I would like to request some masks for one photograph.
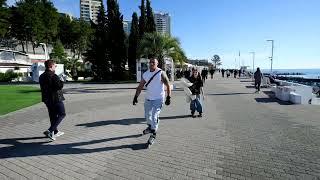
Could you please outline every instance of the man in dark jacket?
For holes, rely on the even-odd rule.
[[[257,68],[257,70],[254,74],[255,83],[256,93],[260,93],[261,79],[262,81],[263,76],[260,70],[260,68]]]
[[[42,96],[42,100],[46,105],[49,113],[50,121],[50,128],[46,131],[43,133],[52,140],[56,140],[56,137],[58,137],[64,134],[64,133],[58,130],[59,125],[66,115],[63,101],[65,100],[62,90],[63,86],[63,81],[59,80],[61,79],[55,74],[56,63],[52,60],[47,60],[45,63],[45,67],[46,69],[44,73],[39,77],[39,81],[41,89]]]

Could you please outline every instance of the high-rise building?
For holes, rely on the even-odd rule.
[[[91,20],[96,23],[97,22],[97,18],[99,11],[100,6],[101,8],[101,0],[80,0],[80,17],[84,20],[88,22]]]
[[[131,21],[126,21],[125,19],[123,22],[123,28],[126,34],[129,35],[131,30],[131,23],[132,25]]]
[[[158,32],[162,34],[166,34],[171,35],[171,18],[169,14],[167,13],[154,13],[154,17],[156,26],[157,33]]]

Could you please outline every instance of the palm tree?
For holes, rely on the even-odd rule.
[[[210,60],[213,61],[215,69],[217,66],[223,65],[222,64],[221,59],[219,55],[214,55],[212,59]]]
[[[176,47],[175,46],[175,51],[169,55],[173,58],[173,59],[175,63],[176,64],[180,64],[182,66],[186,61],[187,63],[187,58],[184,51],[183,50],[180,46]]]
[[[165,69],[165,65],[164,58],[166,57],[170,57],[174,59],[174,61],[181,61],[179,60],[184,61],[185,56],[180,46],[179,40],[177,38],[173,38],[167,35],[162,35],[158,33],[146,33],[140,42],[139,47],[139,51],[140,57],[154,57],[158,59],[159,63],[159,67],[161,67],[164,71]]]

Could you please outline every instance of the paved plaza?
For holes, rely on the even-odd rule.
[[[145,144],[149,136],[141,136],[142,131],[146,126],[143,116],[143,93],[139,98],[138,106],[132,106],[132,101],[137,84],[108,85],[100,84],[86,84],[66,85],[65,91],[67,117],[60,126],[60,130],[64,131],[65,135],[52,142],[43,136],[42,132],[48,128],[49,122],[46,107],[41,103],[4,116],[0,116],[0,179],[77,179],[81,180],[90,179],[264,179],[320,179],[320,106],[296,105],[280,102],[273,98],[269,89],[262,89],[262,93],[253,95],[254,89],[248,79],[222,79],[216,76],[216,79],[207,81],[205,85],[205,112],[203,118],[190,118],[189,106],[185,99],[184,92],[178,89],[173,92],[171,105],[163,107],[157,141],[150,149],[146,149]]]

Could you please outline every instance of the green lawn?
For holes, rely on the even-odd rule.
[[[24,86],[6,85],[0,85],[0,115],[2,115],[33,105],[39,103],[41,100],[41,93],[39,88],[32,87],[28,86]]]

